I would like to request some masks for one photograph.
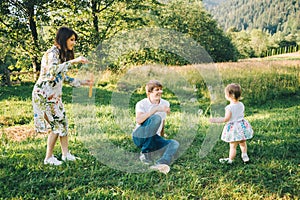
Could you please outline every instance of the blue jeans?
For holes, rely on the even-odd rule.
[[[146,120],[133,132],[133,140],[134,144],[142,150],[142,153],[148,153],[163,149],[164,149],[164,152],[162,156],[156,163],[159,164],[170,164],[172,159],[174,155],[177,151],[179,146],[179,143],[175,140],[169,139],[165,139],[162,137],[156,134],[159,127],[161,123],[161,117],[158,115],[152,115]]]

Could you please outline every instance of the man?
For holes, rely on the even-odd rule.
[[[170,139],[166,139],[162,137],[164,130],[164,123],[166,115],[170,113],[170,106],[169,102],[161,98],[163,92],[162,88],[162,84],[158,81],[154,80],[150,80],[146,86],[146,90],[147,98],[140,101],[136,104],[136,119],[137,125],[133,133],[133,140],[135,145],[141,148],[141,154],[140,158],[143,163],[149,164],[152,162],[151,157],[151,152],[159,150],[163,150],[162,157],[156,161],[155,165],[154,165],[149,168],[165,173],[165,174],[169,172],[170,168],[169,166],[175,153],[176,153],[179,146],[179,143],[175,140]]]

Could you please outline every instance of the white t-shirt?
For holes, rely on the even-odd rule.
[[[226,106],[225,109],[226,110],[230,110],[232,114],[230,119],[229,122],[233,122],[238,121],[244,119],[244,104],[241,102],[237,102],[239,103],[232,103]]]
[[[148,98],[145,98],[137,103],[136,106],[135,111],[136,109],[136,113],[139,112],[145,113],[150,112],[150,110],[154,107],[158,105],[170,107],[170,103],[166,100],[162,99],[160,99],[160,103],[158,104],[152,104]],[[162,121],[158,130],[157,133],[159,136],[161,133],[163,121],[164,120],[166,119],[167,113],[165,112],[156,112],[155,114],[159,115],[161,117]],[[137,128],[141,125],[139,124],[137,124],[136,127]]]

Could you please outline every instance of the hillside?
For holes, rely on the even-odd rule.
[[[227,0],[204,0],[202,1],[206,8],[210,9],[214,9],[212,8],[216,7],[222,3],[226,1]]]
[[[271,56],[266,57],[262,58],[254,58],[240,59],[239,62],[251,62],[268,61],[287,61],[285,62],[292,61],[300,61],[300,51],[298,52],[282,54]]]
[[[238,30],[250,30],[255,28],[267,31],[272,34],[281,31],[287,35],[292,33],[293,34],[300,31],[300,1],[296,0],[238,0],[204,0],[203,2],[205,6],[213,16],[226,31],[229,27],[234,27]]]

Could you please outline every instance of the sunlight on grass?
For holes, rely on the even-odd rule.
[[[238,150],[234,165],[220,165],[218,158],[228,155],[228,144],[220,140],[221,130],[224,125],[211,126],[207,119],[213,114],[210,110],[210,95],[203,80],[187,70],[188,66],[179,70],[186,79],[193,81],[193,90],[186,88],[190,92],[195,92],[196,99],[188,98],[181,102],[171,90],[166,88],[164,92],[166,99],[170,100],[172,113],[167,117],[165,131],[169,138],[175,138],[180,141],[182,148],[176,160],[171,166],[171,171],[166,175],[149,170],[148,166],[143,165],[138,161],[139,150],[133,143],[131,137],[132,130],[135,126],[134,106],[137,101],[145,96],[143,87],[139,86],[130,98],[129,104],[124,107],[111,104],[113,93],[122,91],[115,91],[117,85],[110,85],[106,87],[95,86],[95,102],[89,102],[89,99],[79,102],[72,101],[72,88],[66,87],[64,91],[65,107],[70,124],[69,147],[73,154],[81,158],[75,162],[67,162],[60,166],[56,167],[44,165],[43,160],[45,155],[47,136],[25,138],[24,140],[16,141],[5,132],[1,135],[0,150],[0,184],[1,190],[0,199],[142,199],[287,199],[299,199],[300,193],[299,147],[300,121],[299,115],[300,105],[299,88],[300,82],[299,75],[300,70],[299,61],[276,61],[268,62],[219,63],[218,67],[222,75],[224,83],[237,82],[242,84],[246,118],[254,128],[254,137],[247,142],[250,164],[243,164]],[[21,128],[12,131],[28,129],[33,126],[32,108],[30,100],[32,85],[27,86],[1,87],[0,92],[5,93],[0,100],[0,133],[11,127]],[[200,157],[199,152],[210,129],[215,131],[215,143],[213,147],[205,157]],[[56,156],[61,159],[61,150],[58,142],[54,150]],[[220,105],[223,113],[224,106]],[[116,80],[119,76],[113,75]]]
[[[0,113],[0,126],[9,126],[27,124],[33,121],[33,115],[32,106],[30,101],[23,101],[13,98],[9,100],[0,101],[0,108],[1,106]]]

